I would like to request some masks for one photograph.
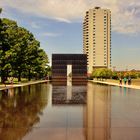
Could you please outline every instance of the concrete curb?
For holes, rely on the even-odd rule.
[[[0,90],[10,89],[11,88],[20,87],[24,86],[31,85],[35,84],[48,82],[50,80],[42,80],[40,81],[33,81],[25,83],[17,84],[10,85],[6,85],[6,87],[0,87]]]
[[[135,89],[140,89],[140,86],[132,85],[123,85],[125,84],[120,85],[116,83],[108,82],[100,81],[92,80],[88,80],[91,82],[95,83],[99,83],[109,85],[121,87],[123,87]]]

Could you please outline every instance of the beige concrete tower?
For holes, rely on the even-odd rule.
[[[83,51],[86,55],[87,54],[88,73],[92,73],[93,69],[96,68],[111,68],[111,11],[108,9],[101,9],[100,7],[96,7],[93,9],[88,9],[90,10],[86,12],[86,15],[84,19],[83,26]]]

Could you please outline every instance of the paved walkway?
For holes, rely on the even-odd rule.
[[[100,83],[110,85],[122,87],[124,87],[136,89],[140,89],[140,86],[132,85],[123,85],[125,84],[120,85],[119,83],[115,83],[111,82],[102,81],[90,80],[90,82],[96,83]]]
[[[25,83],[14,84],[12,85],[13,84],[9,85],[9,84],[5,86],[4,84],[2,85],[0,85],[0,90],[2,90],[15,87],[20,87],[34,84],[47,82],[49,80],[40,80],[38,81],[32,81]]]

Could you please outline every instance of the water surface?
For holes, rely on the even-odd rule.
[[[39,84],[1,91],[0,92],[0,140],[79,140],[140,140],[140,90],[131,89],[112,86],[103,85],[88,83],[87,85],[68,86],[54,86],[48,83]]]

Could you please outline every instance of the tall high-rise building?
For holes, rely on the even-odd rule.
[[[100,68],[111,68],[111,11],[108,9],[101,9],[100,7],[96,7],[92,9],[88,9],[90,10],[86,12],[86,15],[84,19],[83,26],[83,52],[88,55],[87,56],[88,73],[92,73],[93,69]]]

